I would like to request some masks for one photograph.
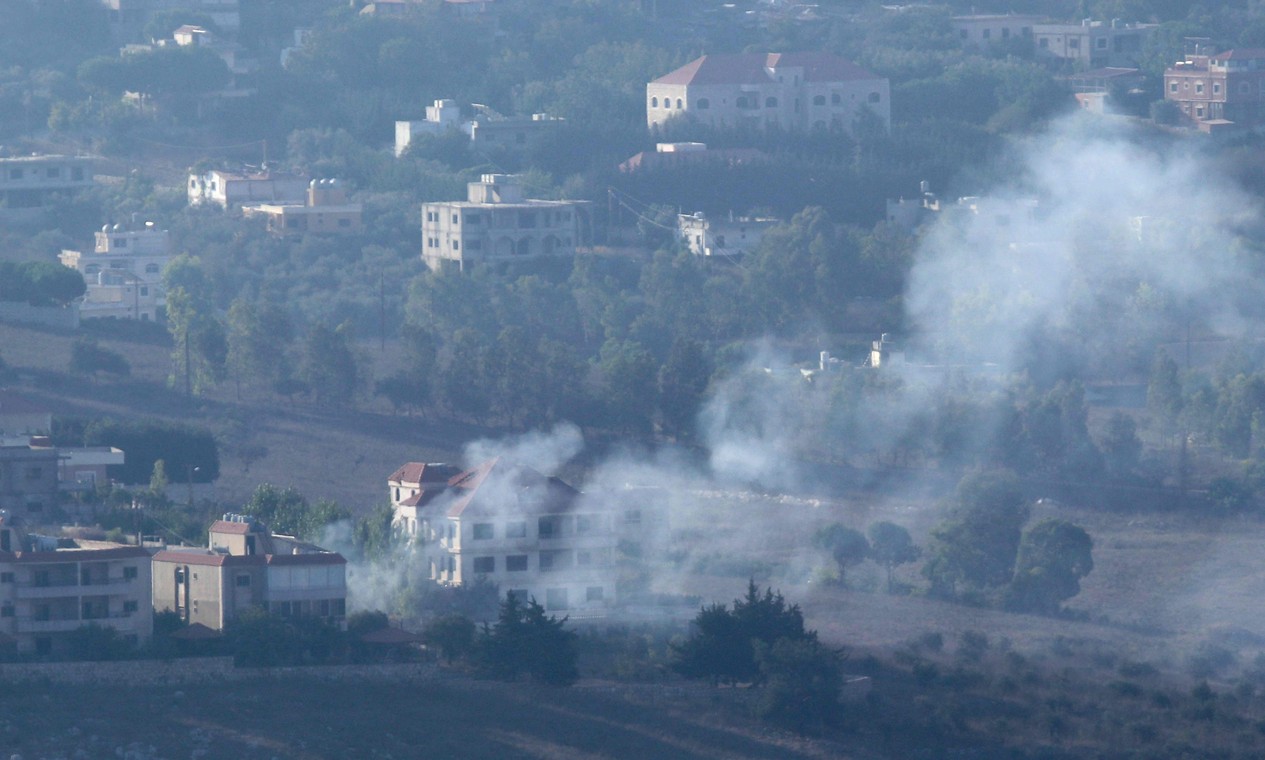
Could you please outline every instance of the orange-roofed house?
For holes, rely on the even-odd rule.
[[[208,548],[174,547],[158,552],[153,559],[153,606],[156,611],[175,611],[186,624],[198,623],[218,631],[246,609],[257,607],[285,617],[317,617],[342,626],[346,613],[346,561],[342,555],[289,536],[271,533],[263,524],[247,516],[229,514],[210,526]]]
[[[890,128],[890,82],[843,58],[829,53],[806,52],[802,53],[752,53],[703,56],[647,84],[647,125],[653,130],[673,119],[688,117],[708,126],[723,128],[778,128],[790,131],[829,130],[849,132],[858,118],[867,110]]]

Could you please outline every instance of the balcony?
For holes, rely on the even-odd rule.
[[[23,600],[73,597],[83,595],[118,595],[133,590],[135,579],[110,578],[103,581],[80,585],[72,580],[67,582],[52,582],[44,584],[26,583],[17,583],[17,598]]]
[[[95,615],[83,618],[73,617],[51,617],[47,619],[39,619],[29,616],[17,617],[17,632],[22,633],[45,633],[68,632],[93,623],[103,626],[112,627],[117,627],[117,621],[133,618],[137,613],[112,612],[105,615]]]

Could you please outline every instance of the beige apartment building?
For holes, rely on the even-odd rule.
[[[0,510],[0,637],[13,640],[19,653],[41,656],[57,656],[67,652],[73,632],[92,623],[114,629],[133,646],[143,645],[152,635],[153,615],[150,592],[150,554],[145,548],[96,541],[29,535],[22,528],[22,521]]]
[[[279,236],[300,236],[305,234],[324,235],[353,234],[363,230],[362,218],[363,206],[359,203],[348,203],[345,187],[337,179],[320,179],[309,182],[305,203],[291,204],[260,204],[244,206],[242,211],[246,217],[264,218],[269,233]]]
[[[185,623],[198,623],[219,631],[247,608],[261,608],[285,617],[316,617],[341,626],[346,617],[346,560],[339,554],[288,536],[272,533],[261,523],[247,516],[228,514],[210,526],[208,548],[170,547],[153,557],[153,604],[156,611],[175,611]]]
[[[826,129],[850,132],[862,113],[868,110],[888,129],[891,121],[889,81],[843,58],[828,53],[806,52],[798,53],[757,53],[705,55],[647,84],[647,125],[654,130],[674,119],[689,117],[706,126],[725,128],[778,128],[790,131]]]
[[[501,593],[536,599],[549,610],[575,615],[603,615],[616,601],[617,562],[621,546],[639,545],[643,534],[643,510],[620,499],[588,497],[558,478],[546,476],[530,468],[496,458],[441,481],[449,465],[408,463],[390,477],[389,486],[398,530],[408,536],[436,584],[457,586],[474,582],[496,583]]]
[[[87,157],[56,155],[11,156],[5,151],[0,153],[0,205],[6,208],[28,208],[43,205],[51,196],[68,195],[92,187],[94,183],[92,159]]]
[[[588,205],[585,201],[538,200],[526,198],[515,175],[484,174],[479,182],[469,183],[467,200],[422,204],[423,261],[433,270],[451,262],[463,271],[468,264],[501,262],[530,257],[574,255],[580,242],[584,212]]]
[[[1190,124],[1206,131],[1228,126],[1255,127],[1265,122],[1265,49],[1236,49],[1213,54],[1197,53],[1186,55],[1184,60],[1167,69],[1164,75],[1165,99],[1177,104]]]

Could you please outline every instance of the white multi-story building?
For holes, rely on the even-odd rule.
[[[526,199],[516,177],[512,175],[486,174],[477,182],[468,183],[468,200],[422,204],[423,261],[432,269],[438,269],[445,262],[454,262],[462,270],[468,264],[511,260],[535,256],[573,255],[579,246],[582,227],[582,214],[588,203],[580,201]]]
[[[91,623],[112,628],[135,647],[145,643],[152,635],[153,619],[149,552],[145,548],[97,541],[29,535],[22,530],[18,521],[0,510],[0,637],[14,640],[19,653],[48,656],[67,653],[74,631]]]
[[[0,152],[0,204],[7,208],[28,208],[43,205],[51,196],[67,195],[92,187],[94,183],[92,159],[87,157],[52,155],[10,156],[5,152]]]
[[[757,247],[768,229],[780,223],[776,218],[738,217],[732,216],[713,219],[706,217],[702,212],[678,215],[678,235],[693,254],[707,256],[743,256]]]
[[[189,206],[217,205],[225,209],[251,203],[284,203],[303,204],[308,187],[308,180],[304,177],[268,171],[253,173],[235,173],[217,170],[212,170],[200,175],[191,173],[188,180],[187,193]]]
[[[876,75],[840,57],[826,53],[808,52],[804,53],[757,53],[705,55],[647,84],[647,125],[653,129],[685,115],[705,125],[723,128],[753,127],[805,131],[819,129],[850,131],[866,109],[890,128],[890,87],[887,79]]]
[[[526,145],[530,137],[564,123],[563,119],[543,113],[536,113],[529,116],[506,117],[485,106],[475,106],[478,115],[470,119],[463,119],[460,107],[453,99],[433,100],[433,105],[427,106],[425,119],[417,121],[397,121],[395,129],[395,156],[402,156],[409,148],[416,137],[428,135],[441,135],[448,132],[459,132],[465,135],[479,148],[503,147],[511,149]]]
[[[558,478],[496,458],[442,481],[450,466],[408,463],[390,477],[389,486],[398,528],[408,535],[435,583],[457,586],[481,581],[496,584],[501,593],[536,599],[549,610],[602,615],[616,600],[617,559],[622,541],[640,546],[644,512],[621,499],[587,497]]]
[[[150,222],[140,225],[106,224],[96,234],[92,253],[63,250],[59,257],[61,264],[80,271],[88,287],[80,304],[80,314],[83,319],[111,317],[154,322],[157,318],[157,310],[166,304],[161,275],[171,258],[169,233]]]
[[[317,617],[341,626],[346,615],[346,561],[341,555],[288,536],[270,533],[266,527],[249,517],[230,514],[210,526],[208,548],[172,547],[157,553],[153,559],[153,604],[157,611],[175,611],[185,623],[199,623],[218,631],[244,610],[255,607],[286,617]]]

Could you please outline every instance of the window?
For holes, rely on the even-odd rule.
[[[331,612],[333,616],[342,618],[341,617],[345,616],[345,608],[346,606],[345,599],[341,598],[337,598],[332,600],[331,601]]]
[[[586,588],[586,602],[601,602],[604,598],[604,589],[600,586],[594,586]]]
[[[160,268],[158,264],[154,263],[146,264],[145,271],[146,274],[157,274],[160,272]]]
[[[986,28],[982,30],[982,38],[986,40],[991,38],[991,29]]]
[[[1098,38],[1096,41],[1096,45],[1098,49],[1103,50],[1107,49],[1108,40],[1105,37],[1103,38]]]
[[[564,610],[568,608],[568,596],[567,589],[563,588],[546,589],[546,610]]]
[[[880,93],[876,92],[871,92],[868,97],[868,103],[879,103],[881,99]]]
[[[640,524],[641,520],[641,514],[640,510],[627,510],[624,515],[625,523],[628,524]]]
[[[812,102],[814,106],[824,106],[826,103],[826,99],[824,95],[815,95]]]
[[[455,240],[451,240],[451,246],[453,250],[459,250],[459,241]]]
[[[492,523],[475,523],[473,526],[473,540],[488,540],[494,538],[494,529]]]
[[[1067,45],[1069,49],[1074,49],[1079,50],[1080,46],[1080,38],[1072,38],[1074,39],[1069,39]]]
[[[10,572],[4,572],[0,574],[0,583],[14,583],[14,573]]]
[[[678,109],[682,109],[683,107],[683,103],[682,99],[678,98],[676,101],[676,108]]]
[[[1048,48],[1048,38],[1042,37],[1044,38],[1039,39],[1038,43],[1039,47],[1044,49]]]
[[[569,569],[570,565],[570,554],[566,551],[542,551],[539,555],[539,570],[542,572],[552,572]]]
[[[236,576],[235,583],[238,588],[246,588],[251,586],[251,576],[248,574],[241,574]]]
[[[124,615],[130,615],[136,613],[138,610],[138,602],[134,601],[124,601],[122,610]]]
[[[741,96],[736,99],[735,104],[737,108],[742,109],[748,108],[748,100],[745,96]]]
[[[1196,109],[1196,115],[1199,119],[1204,117],[1205,110],[1203,106],[1198,106]]]
[[[1221,91],[1221,87],[1220,83],[1213,82],[1213,93],[1218,95]]]
[[[530,597],[527,589],[509,589],[506,594],[507,598],[512,598],[519,602],[524,604],[528,602]]]
[[[776,97],[769,96],[765,100],[765,108],[776,108],[778,105],[778,101]]]
[[[126,581],[135,580],[138,576],[138,568],[131,566],[123,567],[123,579]]]
[[[460,220],[459,218],[459,214],[453,212],[452,217],[452,223],[454,224],[458,224]]]
[[[1178,86],[1176,82],[1172,82],[1169,86],[1169,91],[1173,93],[1178,92]]]
[[[84,179],[84,173],[82,168],[75,167],[71,170],[72,180],[76,181],[80,181]]]
[[[14,617],[14,606],[7,602],[4,606],[0,607],[0,617]]]
[[[505,538],[525,538],[527,534],[527,525],[526,521],[515,521],[507,524],[505,530]]]
[[[659,104],[658,99],[657,97],[652,97],[651,100],[651,107],[657,108]]]
[[[1203,82],[1196,82],[1195,89],[1196,93],[1204,93],[1204,86]]]
[[[710,104],[709,99],[705,98],[699,98],[696,103],[696,108],[700,110],[706,110],[710,108]]]
[[[489,556],[484,557],[475,557],[473,560],[473,571],[477,574],[482,574],[493,573],[495,570],[495,557]]]
[[[560,516],[548,516],[539,518],[538,523],[538,536],[543,539],[556,538],[560,536],[562,532],[562,520]]]
[[[537,225],[537,215],[535,212],[527,211],[520,211],[518,214],[518,227],[521,229],[534,229]]]
[[[528,569],[528,555],[508,555],[505,562],[507,572],[522,572]]]

